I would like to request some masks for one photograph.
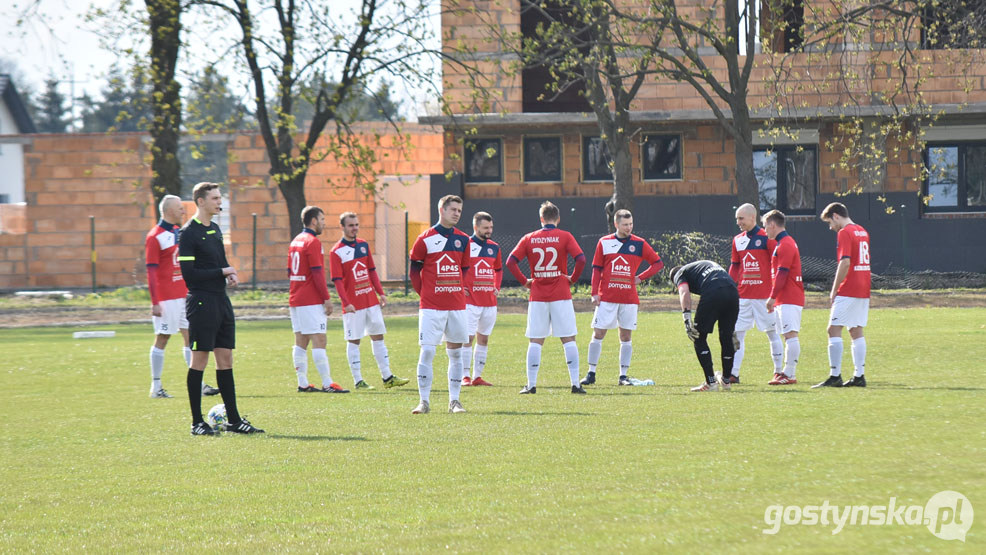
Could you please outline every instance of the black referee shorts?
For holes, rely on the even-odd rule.
[[[196,292],[190,292],[186,299],[186,312],[189,328],[189,339],[192,351],[212,351],[216,348],[235,349],[235,323],[233,309],[229,298],[224,294],[212,294]]]
[[[723,286],[707,292],[701,296],[696,310],[694,323],[699,332],[711,334],[716,323],[719,324],[720,333],[725,332],[731,333],[735,330],[735,326],[739,310],[739,298],[738,291],[735,287]]]

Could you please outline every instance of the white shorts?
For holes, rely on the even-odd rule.
[[[382,335],[386,333],[386,329],[380,304],[363,309],[359,309],[351,313],[344,313],[342,317],[344,336],[345,340],[358,340],[368,335]]]
[[[444,340],[451,343],[466,343],[468,339],[466,310],[449,310],[419,309],[419,345],[440,345]]]
[[[323,304],[289,307],[289,309],[293,332],[305,335],[322,334],[326,333],[326,316]]]
[[[782,334],[792,332],[800,332],[801,319],[803,308],[802,306],[790,304],[776,305],[774,311],[776,318],[776,324],[778,332]]]
[[[735,328],[736,331],[746,331],[751,329],[755,326],[760,330],[765,332],[770,331],[775,329],[776,317],[767,312],[766,305],[767,299],[748,299],[740,298],[739,303],[739,312]]]
[[[493,329],[497,315],[497,306],[478,306],[466,304],[467,318],[467,331],[469,336],[473,336],[478,333],[484,335],[489,336]]]
[[[564,300],[544,302],[540,301],[533,301],[529,302],[526,337],[531,338],[545,338],[550,336],[559,337],[568,337],[575,336],[577,332],[573,300]]]
[[[638,306],[637,304],[614,303],[601,301],[599,305],[595,310],[592,322],[592,328],[597,329],[616,329],[617,327],[621,329],[632,330],[636,330]]]
[[[866,327],[868,318],[869,298],[856,298],[852,297],[836,296],[835,300],[831,308],[829,326],[844,326],[849,328],[860,327]]]
[[[178,333],[180,329],[188,329],[189,325],[186,316],[186,311],[185,298],[179,298],[162,301],[160,304],[162,311],[162,317],[152,316],[152,321],[155,334],[160,335],[172,335]]]

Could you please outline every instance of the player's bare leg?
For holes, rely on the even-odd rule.
[[[589,344],[587,353],[588,371],[586,377],[580,381],[580,386],[591,385],[595,383],[595,374],[602,348],[602,342],[606,335],[607,329],[593,328],[593,336]]]

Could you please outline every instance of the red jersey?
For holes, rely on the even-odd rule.
[[[540,229],[525,235],[509,255],[518,260],[526,258],[530,267],[533,281],[529,301],[546,302],[571,299],[570,283],[567,271],[568,256],[575,258],[584,254],[573,236],[568,232],[549,224]]]
[[[377,293],[370,276],[372,271],[375,271],[375,266],[369,246],[366,241],[358,238],[352,242],[342,239],[333,246],[329,254],[331,278],[336,284],[337,289],[341,288],[340,299],[345,295],[346,300],[354,306],[356,311],[380,304]]]
[[[592,262],[594,271],[601,271],[601,279],[597,285],[594,279],[592,295],[600,294],[601,301],[624,304],[640,304],[635,280],[637,270],[644,260],[652,267],[656,267],[655,274],[663,265],[660,258],[650,245],[640,237],[632,235],[622,239],[612,234],[603,237],[598,241]]]
[[[328,299],[327,289],[323,290],[317,282],[312,270],[324,268],[324,253],[320,242],[313,231],[307,228],[291,241],[288,256],[288,269],[290,285],[289,294],[289,306],[296,307],[322,304]],[[318,273],[324,281],[324,271]]]
[[[186,297],[187,290],[177,258],[178,254],[178,234],[180,227],[162,220],[148,232],[145,238],[145,259],[150,275],[156,275],[156,283],[148,283],[152,299],[152,304],[158,304],[163,301]],[[156,272],[152,272],[150,268],[156,268]]]
[[[794,239],[785,231],[778,234],[776,238],[777,244],[773,252],[771,261],[772,279],[776,282],[779,270],[788,269],[788,275],[782,289],[777,293],[775,305],[789,304],[793,305],[804,306],[805,297],[802,276],[802,269],[799,249]]]
[[[469,271],[469,290],[470,294],[466,299],[467,304],[477,306],[485,307],[497,305],[497,297],[495,293],[499,290],[502,283],[502,268],[501,251],[499,245],[491,240],[484,241],[473,235],[470,239],[470,252],[472,264]]]
[[[469,236],[455,228],[446,228],[437,223],[417,237],[410,253],[410,261],[422,264],[421,275],[421,297],[419,306],[423,309],[446,310],[465,310],[464,273],[470,266]]]
[[[837,247],[837,257],[840,261],[845,258],[850,259],[849,272],[837,291],[837,295],[846,297],[865,298],[870,298],[871,277],[870,264],[869,237],[868,233],[861,225],[851,224],[846,226],[838,232]]]
[[[751,299],[769,299],[772,285],[771,271],[771,256],[776,246],[776,241],[769,239],[765,231],[760,226],[756,226],[748,232],[743,232],[735,236],[732,242],[730,275],[737,284],[740,298]]]

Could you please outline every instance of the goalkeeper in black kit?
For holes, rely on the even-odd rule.
[[[232,351],[235,346],[235,324],[232,306],[225,290],[227,283],[232,286],[239,284],[236,270],[227,263],[221,229],[212,219],[222,211],[222,199],[218,184],[203,182],[193,188],[193,199],[196,205],[196,215],[186,223],[179,236],[178,260],[188,291],[186,306],[192,361],[186,377],[192,416],[191,435],[217,435],[220,430],[215,430],[203,420],[201,408],[201,386],[210,351],[214,353],[216,366],[216,379],[227,413],[225,431],[244,434],[264,433],[240,416],[237,409],[232,364]]]

